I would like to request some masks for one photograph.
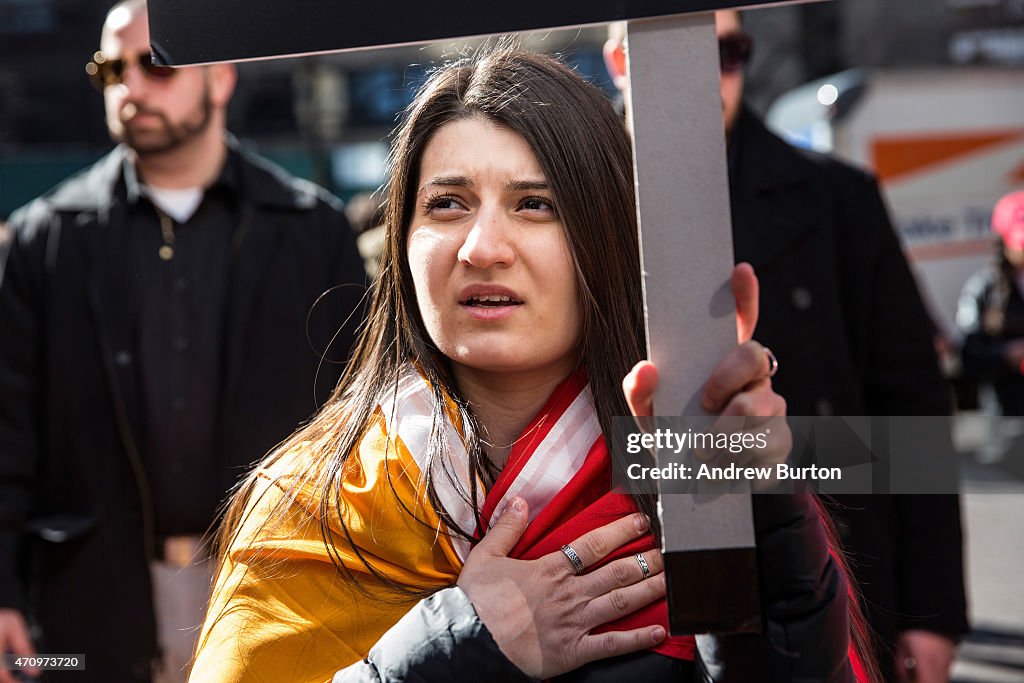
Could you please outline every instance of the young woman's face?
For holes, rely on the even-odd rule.
[[[528,143],[514,131],[477,117],[454,121],[438,129],[424,149],[407,247],[420,313],[433,342],[452,362],[456,371],[531,376],[541,380],[565,376],[576,366],[580,321],[574,266],[548,183]]]

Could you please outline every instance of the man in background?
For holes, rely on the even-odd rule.
[[[110,154],[12,215],[13,238],[0,285],[0,607],[0,652],[85,655],[86,670],[63,674],[73,681],[182,680],[209,589],[210,570],[200,538],[215,520],[218,503],[243,472],[315,411],[336,383],[358,319],[344,327],[363,294],[365,276],[353,237],[336,199],[243,150],[224,128],[237,73],[231,64],[171,69],[152,64],[145,0],[123,0],[107,14],[98,51],[86,69],[103,94],[108,130],[118,145]],[[0,683],[12,681],[11,673],[0,671]]]
[[[792,416],[839,415],[950,415],[951,392],[940,373],[933,345],[930,323],[873,178],[831,158],[796,150],[770,132],[743,103],[744,67],[753,49],[751,38],[743,32],[739,12],[725,11],[715,14],[721,60],[721,93],[727,143],[735,260],[752,263],[760,282],[760,315],[756,338],[774,351],[785,370],[772,380]],[[842,497],[842,504],[833,511],[863,597],[868,621],[876,635],[878,660],[886,680],[913,680],[922,683],[948,682],[956,640],[967,631],[958,500],[955,495]],[[627,86],[622,28],[614,28],[604,53],[615,85],[624,91]]]

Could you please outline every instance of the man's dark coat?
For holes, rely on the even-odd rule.
[[[124,148],[117,150],[11,216],[14,238],[0,290],[0,603],[21,609],[43,630],[33,634],[42,653],[86,653],[87,672],[70,674],[74,680],[148,681],[156,643],[148,559],[155,555],[150,490],[140,453],[141,382],[130,292],[135,285],[128,265],[123,174]],[[218,420],[217,446],[223,491],[227,491],[248,467],[311,415],[333,386],[352,340],[352,323],[335,340],[322,364],[320,354],[363,296],[363,265],[337,199],[235,148],[231,156],[240,154],[241,210],[253,215],[235,234],[228,266],[227,318],[223,332],[223,375]],[[324,291],[344,283],[317,305],[312,305]]]
[[[730,140],[730,183],[736,260],[751,262],[760,280],[760,316],[755,338],[773,350],[781,365],[773,386],[786,399],[791,416],[838,415],[949,415],[951,408],[950,391],[938,368],[930,323],[873,177],[827,157],[796,150],[768,131],[749,110],[743,110]],[[893,643],[899,631],[917,627],[955,637],[966,631],[959,510],[955,495],[842,497],[845,508],[836,512],[846,549],[851,552],[871,623],[885,642]]]

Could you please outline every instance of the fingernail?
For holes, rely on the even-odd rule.
[[[525,509],[525,501],[519,497],[514,497],[510,504],[511,509],[514,513],[518,514],[522,513]]]
[[[641,534],[648,530],[650,523],[650,521],[647,515],[641,513],[634,516],[634,522],[637,532]]]
[[[702,406],[705,410],[709,411],[713,411],[715,409],[715,405],[708,396],[702,396],[701,401]]]
[[[665,638],[666,634],[664,627],[660,626],[656,626],[651,629],[650,635],[652,642],[657,643],[661,642]]]

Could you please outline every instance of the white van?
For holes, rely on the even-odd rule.
[[[999,198],[1014,189],[1024,189],[1024,68],[947,68],[851,70],[807,84],[780,97],[767,114],[768,125],[796,145],[834,154],[877,174],[884,188],[895,223],[938,329],[955,345],[961,338],[953,322],[957,300],[966,278],[993,258],[994,240],[989,228],[992,207]]]

